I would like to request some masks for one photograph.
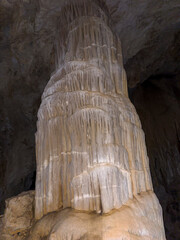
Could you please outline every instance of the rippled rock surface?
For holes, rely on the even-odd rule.
[[[88,1],[79,1],[75,3],[70,1],[62,8],[60,20],[61,30],[59,34],[59,49],[57,55],[57,69],[51,78],[44,91],[40,108],[38,112],[38,118],[36,140],[37,166],[35,217],[39,219],[48,213],[69,207],[84,212],[109,213],[116,208],[118,212],[130,201],[134,202],[137,195],[148,191],[147,204],[152,206],[148,208],[139,201],[139,207],[143,215],[151,215],[150,211],[154,211],[154,215],[146,220],[147,227],[139,225],[137,230],[142,237],[149,226],[150,229],[146,239],[165,239],[161,209],[155,196],[152,187],[144,136],[138,116],[128,97],[126,75],[123,66],[120,42],[112,31],[108,13],[103,5]],[[75,228],[71,234],[66,236],[59,233],[49,237],[49,239],[81,239],[77,236]],[[122,234],[123,229],[119,229],[117,235],[118,239],[136,239]],[[107,238],[101,237],[96,239],[111,239],[107,232]],[[131,224],[127,220],[126,225],[131,229]],[[133,215],[138,210],[133,208]],[[123,220],[120,218],[118,225]],[[58,232],[62,230],[60,225]],[[144,194],[141,199],[144,201]]]

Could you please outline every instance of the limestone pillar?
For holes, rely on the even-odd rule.
[[[67,220],[70,210],[78,220],[78,215],[87,216],[91,213],[100,229],[100,238],[88,237],[88,229],[83,239],[141,239],[156,239],[165,240],[162,218],[161,208],[153,192],[148,159],[145,143],[145,137],[136,110],[128,98],[126,74],[123,66],[121,45],[119,40],[112,30],[109,14],[104,5],[100,1],[78,0],[66,3],[62,9],[60,19],[59,32],[58,65],[44,91],[40,108],[38,114],[37,132],[36,137],[37,169],[35,208],[36,220],[49,213],[58,211],[64,214],[66,208],[70,208],[64,218],[64,224]],[[80,239],[75,232],[65,237],[62,233],[62,227],[58,227],[53,235],[49,239],[67,240],[72,239]],[[121,226],[126,223],[126,227],[117,227],[116,238],[112,238],[112,233],[108,232],[108,224],[114,221]],[[136,217],[139,222],[136,227],[139,237],[134,232],[128,235],[122,232],[131,232],[133,222],[136,222]],[[127,211],[123,222],[122,213],[127,206],[132,209],[132,214]],[[148,219],[144,223],[143,216]],[[129,215],[129,221],[125,219]],[[106,234],[101,233],[105,229]],[[107,213],[110,220],[107,220]],[[98,215],[100,218],[98,223]]]

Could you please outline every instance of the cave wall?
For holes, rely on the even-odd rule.
[[[150,161],[150,166],[154,189],[163,209],[165,227],[166,231],[167,239],[179,239],[180,237],[180,195],[180,120],[180,110],[179,112],[180,104],[180,76],[170,75],[158,75],[156,76],[152,76],[146,81],[135,88],[130,90],[130,96],[131,100],[135,106],[138,114],[140,117],[143,129],[145,133],[148,153]]]
[[[1,30],[1,54],[0,58],[1,60],[0,73],[1,77],[0,90],[0,132],[1,136],[0,141],[0,209],[1,214],[4,208],[4,200],[21,192],[27,190],[34,188],[35,184],[35,172],[36,168],[35,153],[35,142],[34,135],[36,131],[37,111],[39,107],[41,99],[41,95],[52,71],[53,71],[54,57],[51,58],[53,44],[46,38],[40,40],[35,30],[35,17],[38,10],[38,5],[36,1],[31,2],[21,1],[14,4],[12,8],[7,5],[0,4]]]
[[[152,177],[155,191],[163,207],[167,239],[178,239],[180,226],[179,225],[179,186],[180,156],[179,152],[180,130],[179,104],[180,88],[179,82],[180,48],[180,31],[179,0],[169,1],[137,1],[117,0],[111,1],[105,0],[112,16],[114,29],[122,41],[122,48],[124,57],[125,67],[127,73],[130,97],[138,112],[145,133]],[[41,101],[41,95],[55,67],[55,43],[59,9],[63,1],[51,0],[42,1],[32,0],[1,0],[0,5],[0,74],[1,78],[0,87],[0,201],[0,210],[3,214],[4,200],[21,192],[34,188],[36,163],[35,156],[35,146],[34,135],[36,131],[37,111]]]

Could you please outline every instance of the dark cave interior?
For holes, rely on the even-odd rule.
[[[114,28],[121,40],[125,67],[127,74],[130,98],[135,107],[140,118],[145,135],[154,189],[163,209],[166,236],[168,240],[180,240],[180,109],[180,17],[179,13],[180,5],[179,0],[169,1],[132,1],[123,1],[115,0],[106,2],[111,14]],[[8,1],[4,0],[0,4],[0,17],[1,25],[0,36],[1,60],[0,72],[1,76],[0,91],[0,132],[1,136],[0,141],[0,210],[2,215],[5,207],[5,199],[16,195],[24,191],[35,189],[36,164],[35,153],[35,141],[34,137],[36,130],[37,113],[41,100],[41,95],[54,69],[55,63],[55,49],[54,45],[59,7],[60,3],[56,0],[51,1],[21,0]]]

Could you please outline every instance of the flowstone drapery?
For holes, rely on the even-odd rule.
[[[136,112],[128,97],[126,75],[123,66],[120,42],[111,29],[108,13],[102,3],[96,3],[92,1],[86,0],[82,1],[69,1],[62,9],[61,14],[57,70],[52,76],[44,91],[38,117],[36,140],[37,162],[36,197],[35,215],[38,220],[48,213],[59,210],[65,223],[72,218],[69,211],[73,213],[77,221],[91,211],[98,225],[98,213],[104,214],[109,213],[109,222],[118,221],[121,226],[126,223],[127,228],[115,230],[116,238],[112,238],[112,233],[108,236],[108,221],[104,226],[102,215],[100,229],[107,227],[105,236],[100,230],[99,238],[91,235],[92,229],[78,235],[80,230],[87,228],[80,226],[78,230],[64,232],[62,226],[57,226],[57,218],[55,218],[56,230],[48,239],[80,239],[83,235],[84,239],[141,239],[165,239],[160,206],[153,192],[143,130]],[[125,218],[129,216],[129,224],[127,218],[123,224],[122,212],[125,206],[133,212],[125,214]],[[141,219],[136,228],[137,233],[131,233],[135,219]],[[65,215],[63,209],[71,207]],[[76,213],[73,209],[84,212]],[[144,224],[143,217],[147,218]]]

